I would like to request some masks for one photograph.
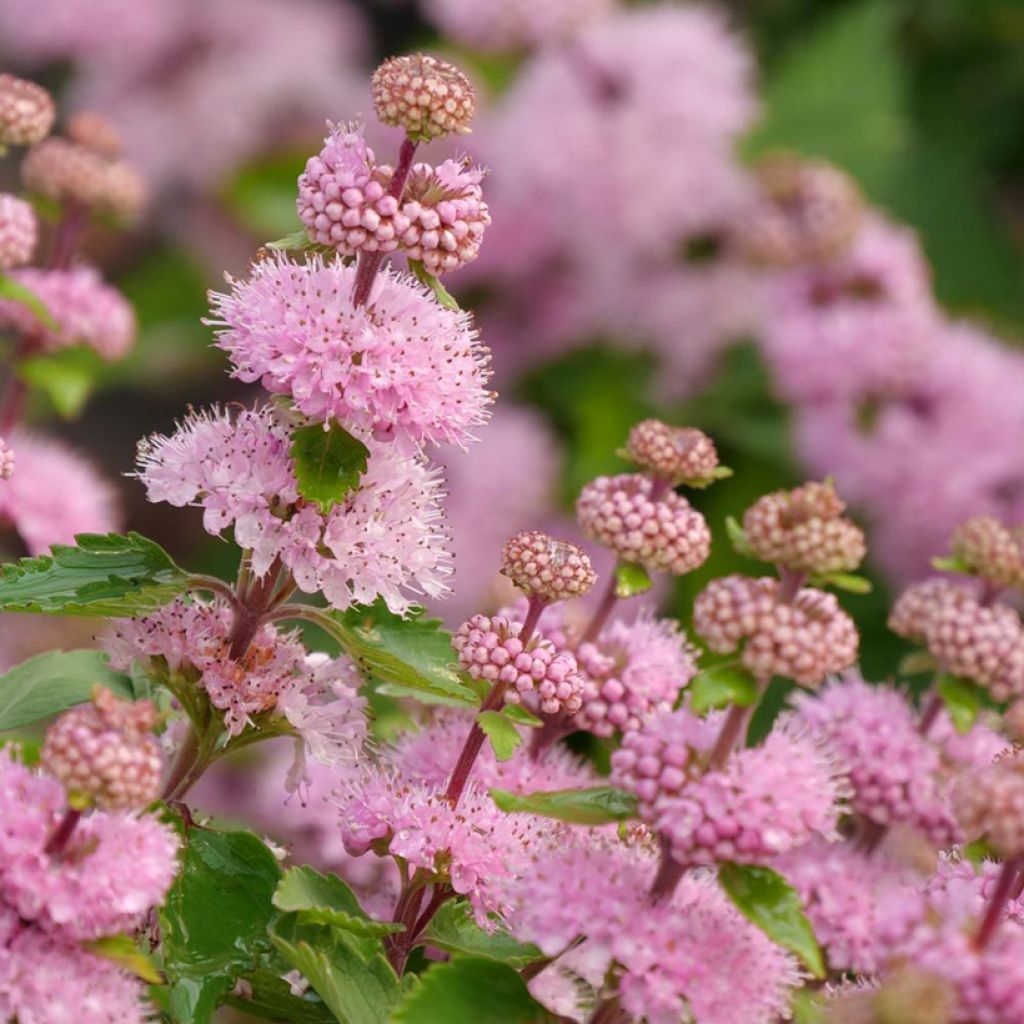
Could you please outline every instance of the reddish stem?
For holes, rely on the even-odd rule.
[[[384,259],[384,254],[379,252],[364,252],[359,255],[353,298],[353,304],[358,307],[364,305],[368,302],[374,281]],[[397,165],[387,193],[400,201],[411,170],[418,142],[406,137],[401,146]]]
[[[59,857],[65,850],[72,834],[82,816],[82,811],[72,808],[68,808],[57,827],[52,834],[46,844],[43,852],[52,857]]]
[[[452,807],[457,806],[486,737],[478,722],[475,719],[452,774],[445,796]],[[496,682],[481,707],[481,711],[498,710],[503,704],[507,683]]]
[[[616,591],[617,583],[614,571],[608,581],[607,587],[599,605],[581,637],[580,644],[591,642],[597,639],[605,625],[618,599]]]
[[[82,204],[73,201],[65,204],[62,217],[56,228],[49,263],[51,269],[61,270],[69,268],[82,233],[88,224],[89,218],[89,209]]]
[[[796,597],[806,580],[806,574],[802,572],[793,570],[780,566],[778,570],[780,579],[780,587],[778,599],[781,603],[790,604]]]
[[[1022,863],[1021,858],[1005,862],[998,877],[995,889],[990,900],[981,924],[974,938],[974,946],[979,951],[985,948],[994,936],[1001,921],[1005,907],[1013,892]]]
[[[524,646],[528,643],[537,627],[540,618],[548,602],[536,595],[532,595],[528,600],[527,610],[519,636],[520,640]]]
[[[658,869],[650,890],[650,901],[656,904],[666,902],[671,898],[677,886],[685,871],[684,867],[672,858],[670,840],[664,835],[659,835],[660,857]]]
[[[741,741],[744,735],[754,708],[756,703],[745,707],[733,705],[727,713],[725,721],[709,757],[708,765],[711,770],[721,769],[728,760],[737,744]]]
[[[919,718],[918,730],[921,736],[927,736],[935,722],[943,706],[943,701],[940,695],[933,690],[927,696]]]

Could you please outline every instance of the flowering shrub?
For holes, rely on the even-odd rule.
[[[188,571],[143,535],[113,533],[101,487],[70,455],[18,431],[28,383],[52,381],[68,350],[113,360],[130,348],[135,322],[128,302],[73,256],[92,215],[136,216],[145,188],[106,121],[80,114],[57,139],[50,96],[34,84],[0,75],[0,144],[31,147],[22,164],[26,186],[59,210],[47,264],[32,267],[37,216],[22,198],[0,195],[0,324],[15,337],[20,374],[0,407],[0,508],[30,552],[0,571],[0,610],[105,620],[101,650],[53,650],[0,677],[0,733],[54,717],[38,746],[10,743],[0,754],[0,1022],[208,1022],[221,1005],[264,1019],[348,1024],[578,1021],[593,1024],[772,1024],[792,1017],[835,1024],[1018,1024],[1024,1017],[1024,754],[1024,627],[1012,594],[1024,581],[1020,534],[985,509],[955,525],[939,577],[910,585],[889,618],[933,679],[921,695],[861,678],[858,628],[844,601],[870,587],[857,573],[869,546],[831,478],[761,495],[737,522],[707,522],[700,493],[732,475],[703,431],[647,418],[620,439],[626,470],[587,481],[574,505],[583,544],[522,522],[490,555],[508,586],[506,607],[480,608],[449,633],[422,608],[447,596],[453,569],[442,472],[489,427],[491,362],[473,321],[437,279],[485,257],[492,217],[484,172],[457,158],[430,164],[427,143],[469,131],[478,102],[470,79],[447,61],[420,55],[388,59],[372,78],[376,117],[404,134],[393,164],[378,163],[359,125],[334,126],[297,181],[298,232],[261,250],[246,274],[211,296],[208,321],[235,377],[268,392],[251,406],[189,410],[173,432],[141,440],[134,475],[151,502],[201,511],[202,528],[242,550],[234,580]],[[920,380],[916,330],[933,314],[907,239],[867,210],[850,180],[828,166],[780,156],[747,180],[733,166],[716,201],[736,218],[724,243],[746,275],[765,265],[778,331],[765,345],[806,415],[889,400]],[[750,115],[746,62],[706,11],[645,11],[622,40],[602,21],[579,44],[548,53],[523,89],[537,119],[579,116],[581,153],[621,99],[661,146],[700,146],[712,169]],[[627,182],[644,167],[621,145],[598,188],[569,193],[546,245],[600,222],[617,235],[616,264],[651,226]],[[295,839],[291,852],[205,815],[199,793],[216,763],[263,742],[274,753],[250,778],[281,795],[260,813],[244,791],[232,807]],[[730,542],[752,568],[708,580],[682,622],[636,607],[661,577],[689,577]],[[720,118],[658,118],[663,75],[723,74]],[[870,305],[878,343],[832,395],[816,360],[790,351],[805,330],[820,360],[843,358],[855,341],[844,303]],[[706,43],[724,50],[722,65],[679,67],[668,50],[631,64],[630,51],[677,17],[685,18],[696,59]],[[664,245],[709,227],[667,196]],[[515,4],[501,38],[528,45],[541,30]],[[558,4],[557,32],[597,17],[601,4]],[[477,38],[471,10],[437,2],[437,14]],[[609,232],[596,235],[590,270],[599,281]],[[518,186],[540,194],[558,184],[553,174]],[[48,513],[46,486],[59,489],[63,519]],[[610,572],[594,568],[597,548],[610,555]],[[489,502],[504,504],[499,473]]]

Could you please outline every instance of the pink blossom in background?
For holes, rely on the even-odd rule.
[[[73,543],[77,533],[106,533],[119,529],[120,518],[114,489],[90,464],[60,441],[17,430],[11,437],[12,445],[18,452],[18,470],[9,480],[0,480],[0,518],[14,526],[31,554],[43,554],[54,543]]]

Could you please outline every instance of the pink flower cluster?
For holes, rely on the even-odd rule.
[[[0,192],[0,271],[20,266],[30,261],[36,247],[38,235],[38,226],[35,214],[30,204],[13,195]]]

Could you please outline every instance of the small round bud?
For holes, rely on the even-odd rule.
[[[811,482],[790,491],[778,491],[760,498],[744,514],[743,527],[752,553],[760,559],[796,571],[815,575],[851,571],[860,564],[866,553],[864,534],[854,523],[842,517],[845,505],[830,484]]]
[[[110,691],[96,686],[91,704],[78,707],[61,715],[48,730],[41,753],[41,765],[65,786],[72,796],[85,799],[106,810],[131,810],[143,807],[156,798],[159,792],[162,767],[159,745],[150,731],[156,720],[155,709],[150,701],[129,702],[118,700]]]
[[[715,653],[733,653],[742,645],[741,662],[756,678],[764,682],[776,675],[791,679],[807,688],[816,688],[830,675],[846,669],[856,660],[859,642],[856,626],[832,594],[811,588],[802,588],[790,604],[780,601],[780,581],[770,578],[752,578],[733,575],[711,581],[695,600],[693,621],[694,629]]]
[[[43,87],[6,73],[0,73],[0,145],[31,145],[45,138],[51,130],[55,119],[55,107],[51,96]]]
[[[391,58],[378,67],[372,78],[372,96],[378,118],[385,124],[404,129],[411,138],[427,141],[451,134],[467,134],[476,109],[475,90],[467,77],[454,65],[427,55],[418,54]]]
[[[15,467],[15,454],[4,439],[0,438],[0,480],[8,480],[13,476]]]
[[[38,226],[36,216],[30,204],[10,194],[0,194],[0,271],[24,265],[30,261],[35,250],[38,237]]]
[[[522,531],[509,540],[504,546],[500,571],[524,594],[541,598],[548,603],[585,595],[597,580],[589,556],[579,547],[571,543],[557,540],[540,531]]]
[[[115,159],[120,156],[122,147],[121,135],[117,128],[109,119],[94,111],[82,111],[73,115],[68,122],[66,132],[68,137],[73,141],[111,159]]]
[[[790,153],[768,155],[754,172],[762,192],[759,202],[737,221],[735,232],[738,248],[747,259],[766,266],[788,267],[800,264],[825,262],[841,255],[849,246],[859,230],[863,213],[863,200],[854,180],[837,168],[822,161],[803,160]]]
[[[577,518],[587,535],[612,550],[624,561],[638,563],[650,570],[682,575],[699,567],[709,557],[711,541],[710,531],[702,515],[683,497],[670,490],[655,498],[655,483],[642,474],[625,474],[614,477],[599,477],[584,487],[576,503]]]
[[[626,448],[627,456],[649,475],[668,481],[673,486],[688,482],[704,482],[710,478],[719,465],[716,448],[711,438],[696,428],[674,427],[655,419],[648,419],[637,424],[631,429]]]
[[[522,624],[499,616],[491,617],[478,614],[460,626],[453,637],[452,644],[459,656],[459,665],[472,677],[492,684],[501,683],[506,684],[505,703],[519,704],[525,694],[536,694],[541,710],[548,715],[563,712],[571,715],[580,709],[584,682],[577,670],[576,659],[567,651],[558,652],[551,642],[534,633],[525,645],[521,640]]]
[[[951,544],[953,555],[964,562],[973,574],[1007,587],[1019,586],[1024,580],[1024,557],[1017,536],[992,516],[975,516],[959,525],[953,533]]]
[[[964,773],[957,779],[953,793],[954,812],[966,835],[971,839],[986,838],[989,845],[996,854],[1005,859],[1014,859],[1024,856],[1024,756],[1017,753],[1002,758],[994,764]]]

